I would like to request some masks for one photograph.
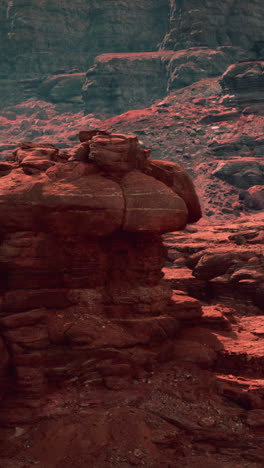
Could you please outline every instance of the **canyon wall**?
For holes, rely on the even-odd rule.
[[[263,22],[264,6],[262,0],[253,0],[249,3],[248,0],[207,0],[202,2],[195,0],[171,0],[170,23],[169,31],[163,40],[162,48],[169,49],[181,49],[200,46],[215,48],[219,46],[233,46],[240,47],[248,51],[251,56],[263,54],[264,38]]]
[[[129,109],[146,107],[156,100],[161,98],[169,91],[186,86],[202,78],[221,75],[230,64],[250,58],[258,58],[263,55],[264,37],[262,20],[264,12],[263,2],[256,0],[251,2],[230,0],[217,2],[210,0],[201,3],[194,0],[183,1],[177,0],[137,0],[132,3],[127,0],[112,1],[104,0],[79,0],[72,5],[64,0],[55,3],[50,0],[28,1],[0,0],[0,37],[1,41],[0,64],[0,85],[3,98],[0,106],[15,104],[33,96],[38,96],[52,102],[72,103],[74,111],[82,106],[81,89],[85,76],[82,80],[75,74],[83,73],[90,68],[84,91],[85,108],[89,112],[97,112],[99,107],[101,115],[121,113]],[[153,52],[158,51],[180,51],[167,66],[151,63],[148,57],[132,62],[127,60],[115,62],[104,58],[104,54]],[[45,94],[42,85],[51,75],[56,76],[52,82],[56,88]],[[62,74],[76,73],[65,81]],[[62,77],[58,86],[57,77]]]
[[[0,62],[1,76],[5,77],[10,74],[18,78],[55,73],[61,70],[68,71],[75,68],[85,71],[92,62],[93,57],[101,53],[110,52],[125,52],[157,50],[158,44],[163,38],[167,30],[169,8],[167,0],[136,0],[132,3],[126,0],[112,2],[108,0],[78,0],[72,3],[65,0],[54,1],[50,0],[27,1],[13,0],[1,0],[0,5],[1,16],[0,23],[1,45]]]

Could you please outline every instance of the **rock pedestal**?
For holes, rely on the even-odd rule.
[[[121,374],[131,379],[147,366],[169,355],[170,345],[179,327],[177,317],[167,311],[172,292],[162,280],[162,271],[165,252],[160,234],[184,228],[188,219],[197,220],[200,216],[199,203],[191,182],[189,191],[185,172],[178,173],[178,183],[168,185],[150,175],[149,151],[141,149],[136,136],[112,135],[106,132],[88,131],[80,134],[81,143],[66,160],[53,145],[28,142],[21,144],[9,161],[1,163],[0,194],[1,236],[0,253],[1,288],[0,331],[0,345],[1,355],[0,374],[2,406],[0,420],[5,423],[28,422],[41,413],[46,398],[57,387],[73,378],[84,384],[95,381],[112,387]],[[179,182],[182,177],[184,190]]]

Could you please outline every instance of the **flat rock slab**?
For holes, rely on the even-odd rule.
[[[264,316],[261,316],[257,317],[246,317],[241,319],[241,323],[244,329],[246,329],[252,333],[254,335],[256,335],[260,337],[264,337]],[[263,349],[264,347],[264,341],[263,343]]]

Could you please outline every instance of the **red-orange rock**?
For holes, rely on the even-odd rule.
[[[188,209],[184,199],[165,183],[142,172],[148,163],[149,152],[141,148],[136,135],[128,136],[98,131],[80,135],[81,146],[74,149],[72,158],[62,157],[53,145],[25,142],[14,153],[15,162],[4,169],[0,182],[0,273],[0,342],[2,358],[0,389],[7,384],[10,389],[9,407],[20,409],[26,399],[27,407],[36,409],[44,403],[44,394],[54,388],[54,382],[59,385],[67,378],[99,383],[116,390],[133,385],[132,372],[125,373],[125,381],[118,375],[100,373],[100,366],[115,365],[129,366],[136,376],[159,360],[168,361],[172,355],[172,342],[181,327],[176,314],[169,312],[171,290],[162,279],[162,269],[165,253],[160,234],[184,228],[188,219]],[[17,411],[17,422],[32,421],[35,413]],[[16,415],[11,411],[10,415],[3,414],[2,422],[16,423]],[[6,372],[8,362],[10,373]]]
[[[21,230],[55,232],[59,235],[65,236],[69,235],[82,236],[88,235],[103,236],[108,235],[121,228],[124,210],[124,202],[121,189],[117,183],[99,175],[85,176],[73,180],[61,179],[55,183],[45,174],[41,174],[34,177],[25,174],[18,168],[9,174],[2,181],[0,189],[0,214],[2,221],[2,229],[11,230]]]
[[[188,222],[192,223],[198,221],[202,215],[200,203],[197,195],[192,181],[190,177],[186,171],[175,162],[154,160],[150,160],[145,172],[155,178],[167,185],[177,194],[184,200],[188,209]]]
[[[122,185],[125,201],[126,209],[124,223],[124,230],[135,232],[154,232],[159,234],[184,228],[187,222],[188,214],[185,202],[176,194],[163,183],[153,178],[138,171],[134,171],[127,174],[122,180]]]

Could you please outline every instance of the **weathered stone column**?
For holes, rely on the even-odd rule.
[[[121,370],[129,379],[164,355],[179,328],[178,320],[166,311],[172,292],[161,279],[165,251],[160,234],[184,228],[192,211],[192,199],[195,212],[194,217],[198,218],[198,202],[191,183],[185,181],[178,194],[175,179],[171,187],[151,176],[154,165],[149,159],[149,151],[141,149],[136,136],[110,135],[105,132],[82,132],[82,142],[65,161],[53,145],[26,143],[19,146],[11,160],[1,164],[0,193],[1,236],[0,253],[1,285],[0,340],[1,364],[2,399],[5,409],[1,410],[0,421],[8,423],[27,422],[40,415],[47,396],[65,381],[75,377],[82,385],[93,381],[111,388],[115,383],[115,378]]]

